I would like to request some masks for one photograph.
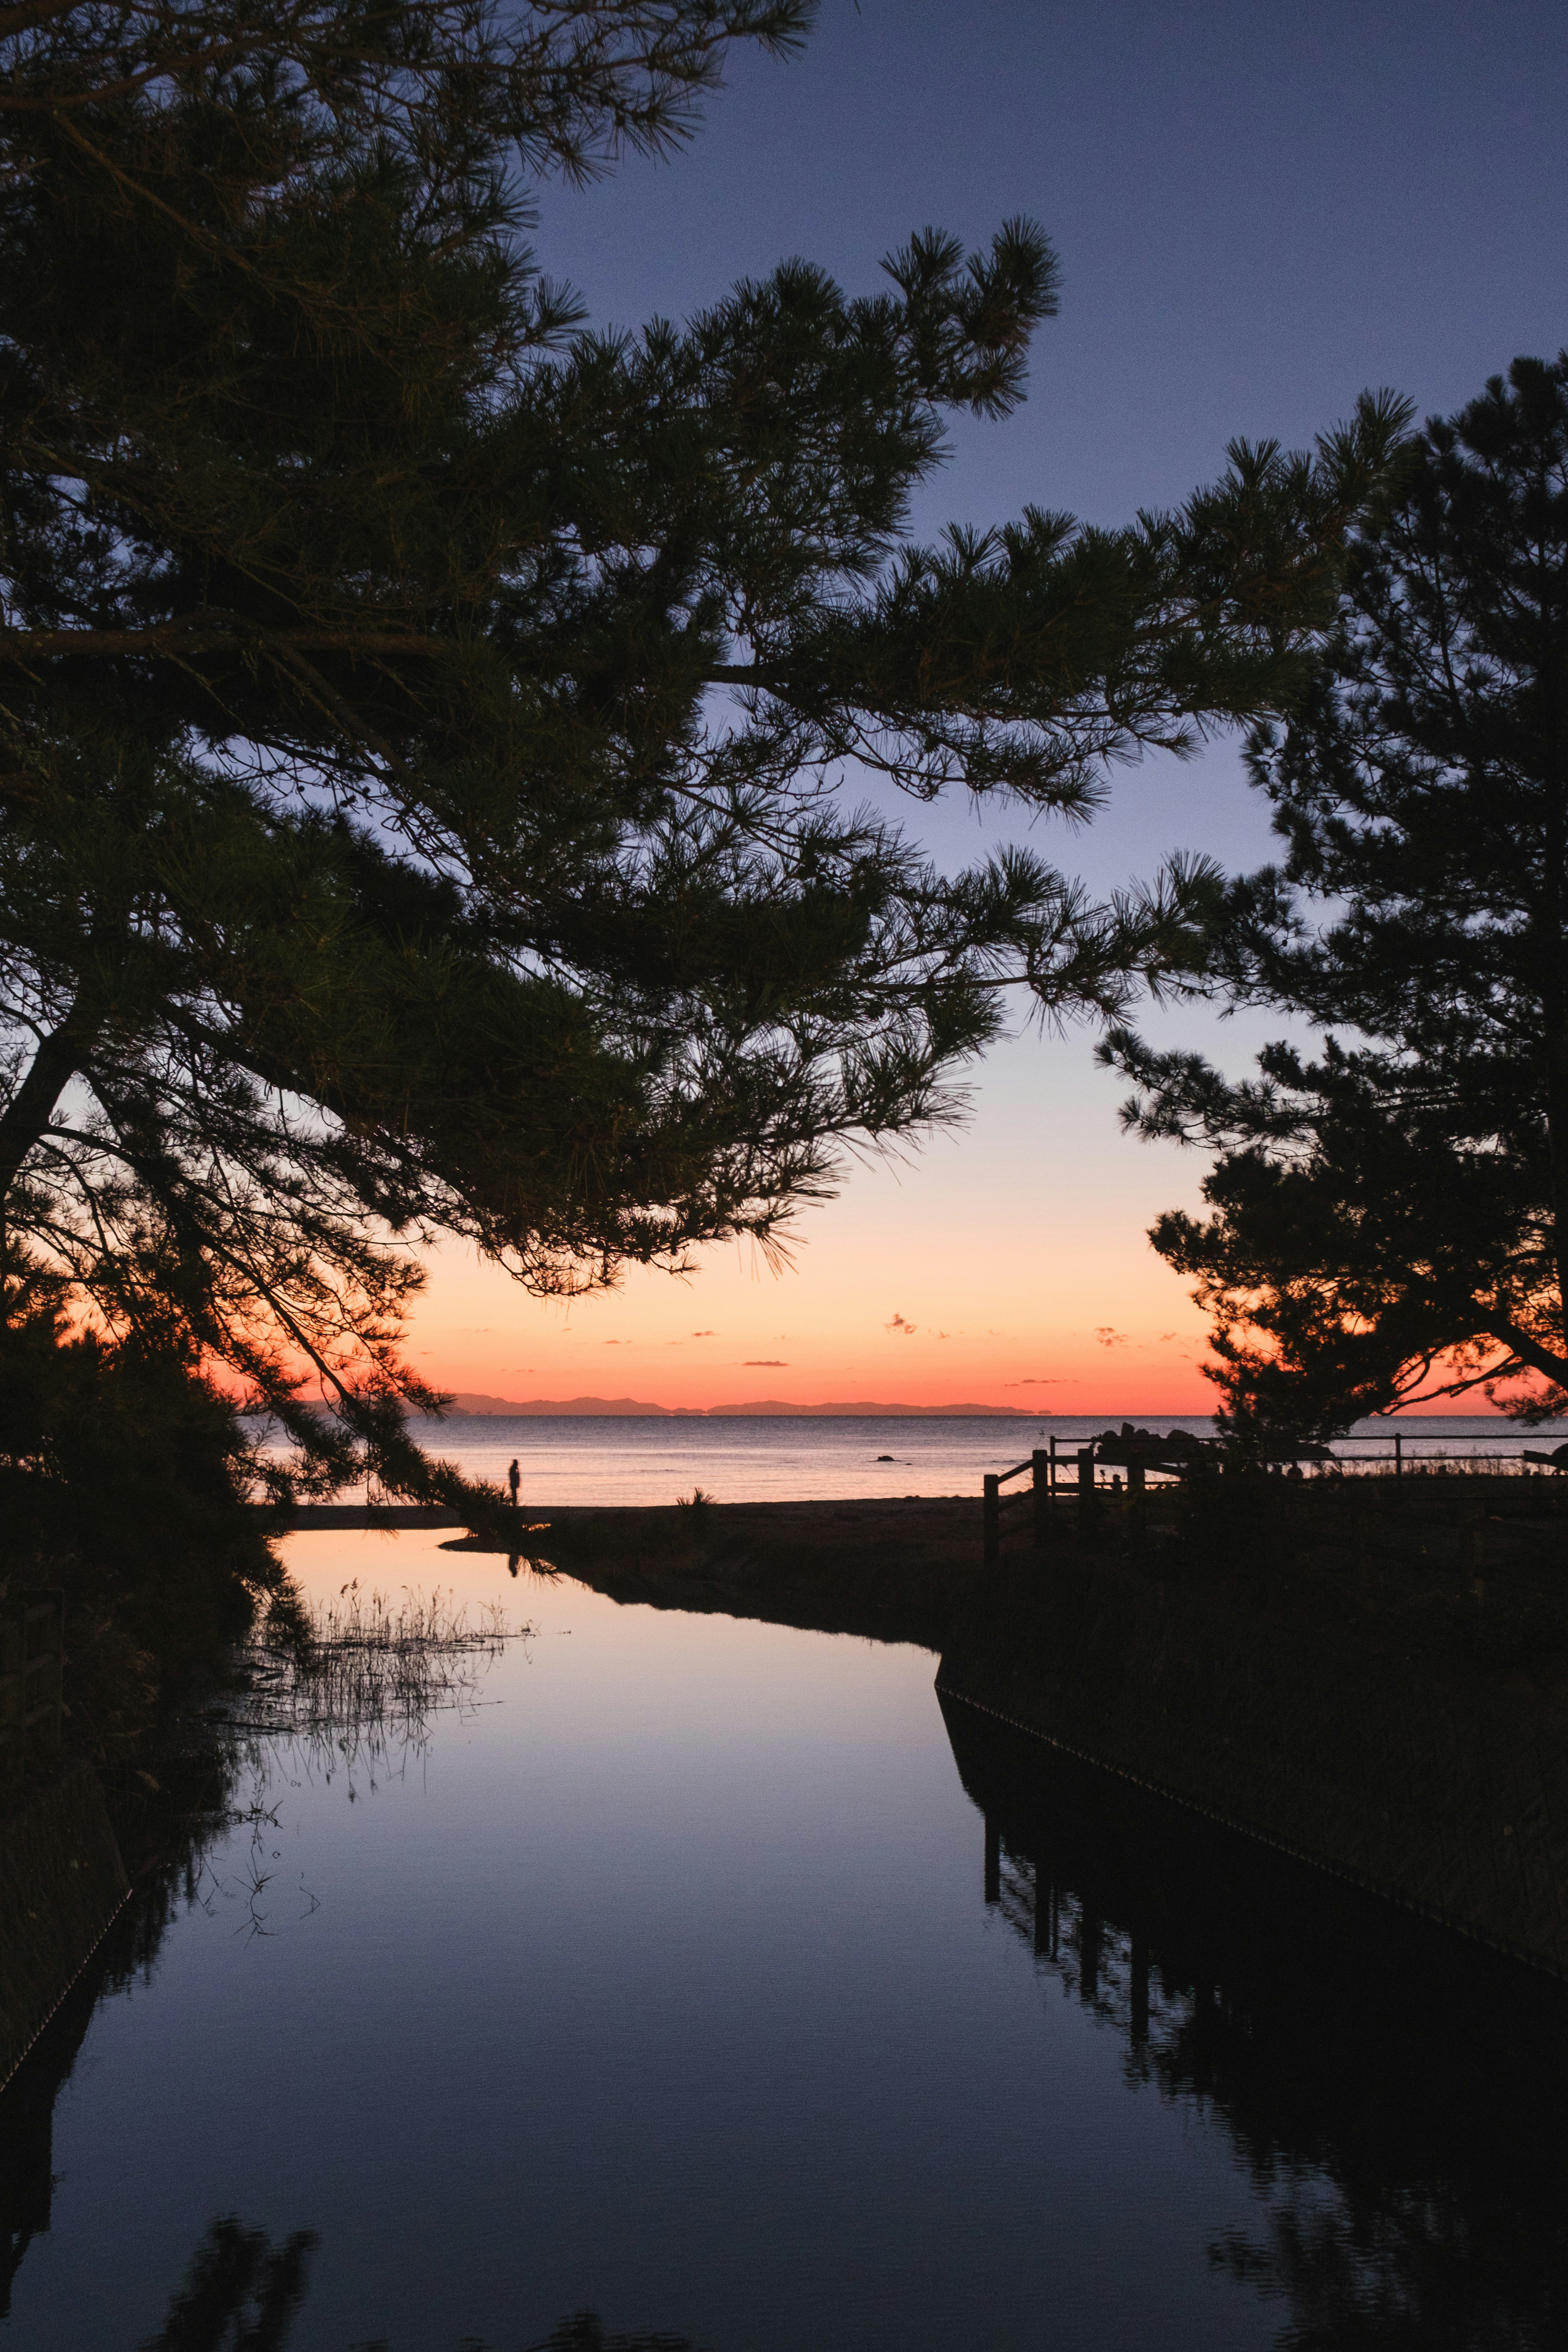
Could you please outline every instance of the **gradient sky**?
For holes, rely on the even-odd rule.
[[[1455,408],[1519,352],[1554,353],[1568,339],[1568,11],[1533,0],[1315,0],[1312,5],[1129,0],[1086,9],[1032,0],[826,0],[811,45],[788,66],[739,54],[693,147],[670,164],[637,163],[589,192],[546,191],[538,243],[544,267],[575,284],[599,325],[686,314],[791,254],[808,256],[858,291],[875,289],[880,256],[928,223],[980,244],[1007,215],[1033,214],[1063,258],[1062,313],[1038,334],[1027,406],[1003,425],[964,423],[917,524],[1000,521],[1031,500],[1112,525],[1215,477],[1234,435],[1304,443],[1343,415],[1363,386],[1393,384],[1429,413]],[[411,1343],[420,1370],[444,1385],[515,1398],[605,1395],[704,1405],[744,1399],[965,1401],[1137,1412],[1203,1407],[1204,1322],[1145,1239],[1160,1209],[1197,1203],[1202,1163],[1173,1147],[1133,1144],[1117,1129],[1118,1082],[1093,1067],[1090,1034],[1013,1038],[976,1071],[970,1122],[898,1161],[855,1170],[835,1202],[802,1218],[792,1268],[775,1276],[747,1250],[711,1251],[692,1280],[635,1273],[611,1296],[542,1305],[455,1249],[437,1258]],[[1226,743],[1190,763],[1156,759],[1115,779],[1109,807],[1087,832],[1044,823],[1037,843],[1098,887],[1148,871],[1172,848],[1203,848],[1238,866],[1269,854],[1266,821]],[[952,865],[1025,827],[963,803],[908,813],[910,828]],[[1184,1010],[1150,1019],[1155,1034],[1204,1045],[1234,1066],[1279,1025]]]

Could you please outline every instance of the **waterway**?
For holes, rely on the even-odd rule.
[[[530,1621],[413,1739],[262,1735],[238,1759],[233,1822],[0,2099],[0,2199],[10,2198],[8,2352],[230,2346],[220,2322],[272,2294],[271,2352],[517,2352],[587,2311],[613,2336],[677,2338],[715,2352],[1150,2352],[1560,2347],[1568,2329],[1563,1992],[1394,1910],[1236,1842],[936,1696],[929,1653],[716,1616],[620,1607],[572,1581],[510,1583],[498,1559],[440,1552],[434,1538],[302,1535],[290,1558],[308,1591],[449,1587]]]

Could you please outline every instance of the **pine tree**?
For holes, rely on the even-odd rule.
[[[902,1135],[951,1112],[951,1074],[995,1034],[1003,990],[1020,985],[1049,1011],[1109,1010],[1184,953],[1207,877],[1180,868],[1104,907],[1027,854],[944,878],[844,781],[866,770],[919,799],[955,787],[1084,813],[1109,761],[1282,702],[1330,595],[1347,525],[1385,461],[1397,420],[1373,403],[1310,459],[1238,448],[1226,480],[1178,514],[1102,533],[1032,507],[1005,529],[912,545],[905,519],[956,411],[1004,417],[1021,398],[1030,331],[1055,308],[1055,257],[1039,231],[1015,221],[980,255],[929,231],[889,258],[881,292],[852,298],[804,261],[738,287],[700,318],[616,339],[590,333],[528,244],[530,186],[679,141],[734,40],[787,49],[807,28],[804,0],[556,0],[496,13],[474,0],[103,0],[0,18],[0,994],[7,1033],[0,1130],[0,1271],[15,1320],[62,1280],[74,1310],[246,1392],[289,1429],[300,1451],[279,1487],[325,1492],[363,1465],[410,1495],[464,1491],[406,1443],[402,1408],[432,1400],[397,1352],[421,1242],[457,1235],[547,1294],[744,1233],[772,1246],[792,1208],[826,1192],[843,1140]]]
[[[1124,1030],[1105,1049],[1140,1085],[1125,1116],[1138,1130],[1217,1148],[1206,1220],[1167,1214],[1151,1238],[1215,1312],[1219,1384],[1234,1427],[1330,1433],[1361,1414],[1479,1390],[1530,1420],[1568,1403],[1568,354],[1551,363],[1522,358],[1453,418],[1429,422],[1390,511],[1360,537],[1321,671],[1286,727],[1258,730],[1250,760],[1289,850],[1283,865],[1235,884],[1217,929],[1208,977],[1239,1002],[1281,1009],[1323,1033],[1321,1051],[1273,1045],[1252,1080],[1230,1085],[1194,1055],[1152,1054]]]

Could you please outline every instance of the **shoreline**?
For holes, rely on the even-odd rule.
[[[959,1496],[659,1506],[568,1507],[524,1528],[525,1543],[514,1548],[505,1535],[472,1534],[441,1547],[455,1551],[489,1553],[575,1578],[618,1602],[743,1617],[942,1650],[961,1608],[984,1581],[981,1504],[977,1496]]]
[[[263,1503],[247,1507],[272,1532],[281,1535],[326,1529],[386,1529],[447,1527],[473,1530],[472,1515],[447,1507],[398,1505],[306,1505],[282,1515]],[[827,1515],[904,1511],[969,1505],[979,1530],[981,1496],[968,1494],[955,1496],[857,1496],[782,1500],[773,1498],[704,1504],[695,1507],[706,1517],[739,1512],[769,1514],[803,1526]],[[571,1528],[584,1521],[611,1522],[633,1536],[644,1528],[668,1524],[673,1514],[689,1512],[693,1507],[679,1501],[672,1504],[532,1504],[518,1506],[518,1535]],[[474,1548],[506,1550],[510,1546],[500,1539],[512,1531],[503,1525]]]

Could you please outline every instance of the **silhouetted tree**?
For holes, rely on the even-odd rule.
[[[469,1490],[406,1442],[401,1406],[434,1402],[397,1351],[419,1241],[455,1234],[547,1293],[742,1233],[770,1244],[792,1206],[826,1190],[842,1139],[895,1137],[948,1113],[947,1075],[996,1031],[998,990],[1016,981],[1049,1009],[1116,1008],[1136,979],[1181,961],[1205,877],[1186,869],[1104,907],[1024,853],[945,880],[885,820],[842,799],[846,761],[924,797],[953,785],[1081,813],[1108,759],[1281,702],[1398,420],[1373,403],[1310,460],[1238,449],[1227,481],[1177,516],[1105,534],[1033,508],[1004,530],[910,545],[905,518],[956,410],[1002,417],[1021,397],[1030,331],[1055,307],[1055,258],[1037,229],[1015,221],[975,256],[930,231],[888,260],[883,292],[855,299],[804,261],[742,286],[685,327],[592,336],[526,245],[529,180],[670,144],[736,38],[787,49],[810,20],[805,0],[600,0],[492,11],[474,0],[47,0],[0,21],[0,993],[6,1030],[0,1182],[7,1299],[61,1276],[69,1310],[244,1383],[300,1449],[274,1486],[325,1492],[367,1465],[396,1491],[448,1500]]]
[[[195,1370],[188,1355],[134,1328],[116,1346],[93,1330],[72,1332],[59,1286],[33,1285],[26,1298],[14,1289],[0,1336],[0,1591],[10,1570],[41,1573],[64,1589],[71,1633],[69,1743],[103,1761],[146,1728],[150,1707],[244,1631],[257,1593],[276,1586],[279,1572],[262,1531],[244,1510],[251,1449],[228,1402]]]
[[[1139,1085],[1124,1118],[1144,1136],[1175,1136],[1220,1153],[1204,1189],[1212,1217],[1163,1216],[1151,1238],[1214,1312],[1218,1382],[1232,1427],[1329,1433],[1366,1412],[1479,1389],[1529,1419],[1559,1410],[1568,1397],[1564,1268],[1568,1261],[1568,355],[1550,363],[1523,358],[1452,419],[1429,423],[1392,510],[1360,536],[1322,671],[1284,729],[1259,728],[1249,758],[1289,849],[1285,863],[1231,887],[1208,977],[1239,1003],[1280,1009],[1326,1033],[1321,1052],[1281,1042],[1261,1055],[1257,1077],[1232,1085],[1197,1056],[1152,1052],[1124,1029],[1104,1049]]]

